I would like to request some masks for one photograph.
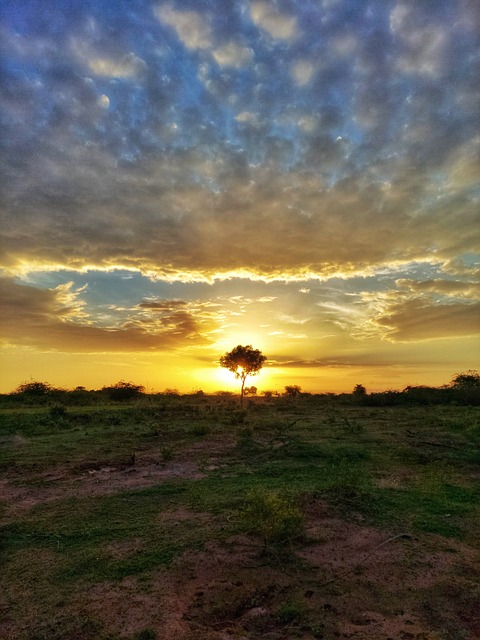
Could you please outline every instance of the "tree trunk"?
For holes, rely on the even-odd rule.
[[[244,392],[244,388],[247,375],[242,375],[241,395],[241,404],[243,404]]]

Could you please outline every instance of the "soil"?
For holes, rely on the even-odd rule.
[[[417,537],[406,531],[388,531],[368,526],[359,518],[347,521],[329,504],[313,498],[303,506],[307,524],[305,539],[286,554],[264,553],[261,541],[237,535],[220,544],[212,543],[200,552],[188,552],[145,578],[128,577],[116,582],[102,582],[76,592],[75,598],[57,606],[57,617],[71,622],[61,637],[48,632],[48,624],[42,634],[28,635],[28,630],[39,612],[29,610],[27,585],[25,593],[25,615],[23,620],[12,620],[8,614],[8,603],[0,590],[0,637],[4,640],[51,638],[58,640],[93,640],[98,631],[84,621],[100,620],[102,637],[113,634],[131,639],[153,631],[157,640],[283,640],[298,638],[305,640],[342,638],[360,640],[478,640],[480,636],[480,551],[457,541],[427,534]],[[5,507],[4,518],[7,522],[38,504],[71,496],[101,495],[158,484],[173,478],[197,479],[206,474],[186,451],[184,458],[160,464],[144,456],[133,466],[72,469],[67,467],[51,470],[30,486],[16,484],[18,479],[12,477],[0,479],[0,490]],[[201,520],[218,517],[177,508],[158,516],[172,522],[191,522],[193,528]],[[112,543],[108,549],[115,557],[127,557],[136,551],[141,541],[130,540],[124,543]]]

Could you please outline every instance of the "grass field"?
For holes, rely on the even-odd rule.
[[[154,403],[69,408],[55,407],[4,409],[0,411],[0,553],[2,589],[0,593],[0,638],[26,640],[146,640],[150,639],[197,640],[316,638],[471,640],[480,637],[480,406],[358,407],[316,402],[315,398],[252,398],[243,409],[233,397],[165,398]]]

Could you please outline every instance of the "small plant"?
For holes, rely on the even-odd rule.
[[[247,426],[242,428],[239,432],[236,447],[239,454],[249,456],[253,454],[263,450],[263,445],[254,439],[254,431],[251,426]]]
[[[241,521],[247,533],[262,536],[265,549],[269,543],[280,546],[290,543],[303,532],[304,521],[302,513],[290,495],[254,489],[249,495],[245,506],[241,514]]]
[[[229,421],[231,425],[237,425],[244,424],[246,420],[247,416],[247,410],[243,408],[232,411],[230,414]]]
[[[157,636],[156,635],[155,631],[152,630],[147,628],[141,631],[137,634],[135,636],[135,640],[155,640]]]
[[[67,414],[67,409],[64,405],[58,404],[54,404],[56,405],[52,405],[49,409],[49,415],[53,420],[57,420],[65,418]]]
[[[246,426],[239,431],[238,436],[237,444],[251,443],[253,442],[253,438],[254,432],[252,427],[250,426]]]
[[[175,453],[172,447],[167,446],[163,446],[160,451],[161,459],[164,463],[171,461],[175,456]]]
[[[331,468],[328,486],[328,491],[337,499],[341,501],[345,500],[349,501],[360,497],[366,493],[370,486],[370,480],[363,469],[348,458],[343,458]]]
[[[280,608],[277,613],[277,618],[281,624],[290,624],[293,622],[297,621],[302,617],[304,613],[303,608],[299,605],[295,603],[284,603]]]
[[[210,428],[207,424],[203,423],[196,423],[192,430],[193,435],[198,436],[204,436],[210,433]]]

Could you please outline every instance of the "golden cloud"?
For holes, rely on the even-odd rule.
[[[73,293],[62,288],[41,290],[31,286],[19,285],[12,278],[0,278],[0,301],[2,308],[0,327],[3,343],[9,344],[33,346],[41,350],[51,350],[77,352],[121,352],[146,351],[181,348],[208,344],[208,339],[201,333],[200,324],[190,311],[179,308],[183,306],[176,301],[168,303],[161,309],[146,305],[145,309],[149,311],[153,310],[153,316],[134,316],[117,326],[105,327],[93,326],[85,313],[78,314],[78,310],[83,308],[82,304],[72,299]]]
[[[411,298],[390,306],[386,309],[384,313],[375,319],[376,324],[387,329],[383,337],[393,342],[400,342],[417,341],[464,336],[472,336],[480,334],[480,303],[461,304],[457,303],[443,304],[436,304],[430,303],[421,298]]]

